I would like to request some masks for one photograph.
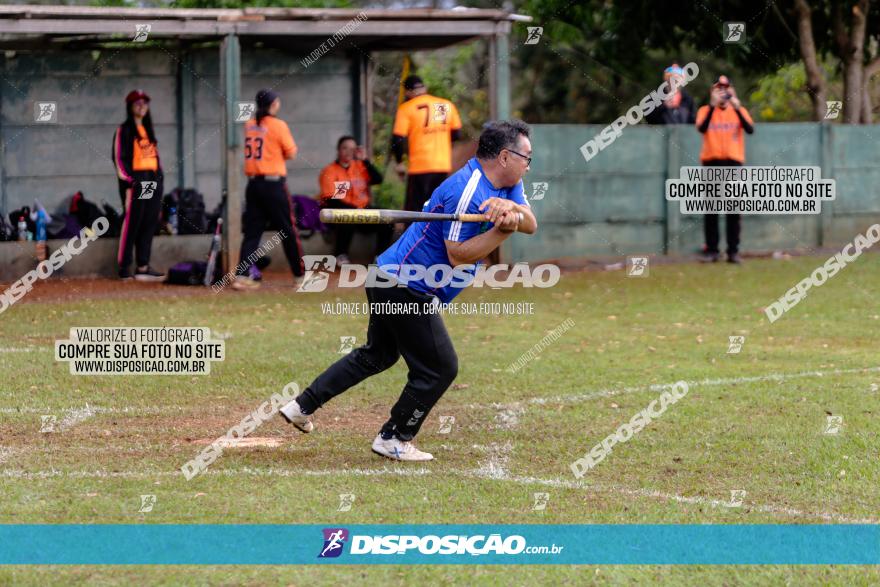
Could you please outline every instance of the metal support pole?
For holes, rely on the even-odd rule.
[[[241,218],[242,214],[240,176],[241,178],[241,130],[235,120],[237,110],[236,106],[240,93],[240,42],[235,34],[225,36],[220,48],[220,60],[221,84],[225,98],[221,109],[222,147],[223,193],[226,197],[226,205],[224,209],[223,251],[224,267],[226,271],[232,271],[238,265],[242,236]]]
[[[495,90],[497,114],[498,119],[509,119],[511,115],[510,82],[510,60],[509,37],[507,33],[501,33],[494,36],[495,54]]]
[[[827,123],[820,124],[820,163],[822,179],[834,179],[833,152],[833,125]],[[829,239],[833,213],[833,201],[821,201],[822,210],[818,217],[816,243],[817,247],[822,247],[829,243]]]
[[[679,202],[665,201],[665,180],[664,188],[660,195],[663,199],[664,219],[664,254],[668,255],[680,252],[681,248],[680,241],[680,224],[681,218]],[[681,163],[681,133],[679,125],[669,125],[665,127],[666,134],[666,174],[665,179],[679,179]]]
[[[178,128],[178,166],[177,181],[180,188],[195,187],[195,158],[193,154],[195,146],[195,132],[196,122],[193,75],[193,59],[192,54],[188,48],[184,48],[179,55],[177,78],[178,84],[177,124]]]

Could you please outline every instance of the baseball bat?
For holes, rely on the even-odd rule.
[[[221,239],[223,218],[218,218],[214,236],[212,237],[212,241],[203,282],[204,286],[209,287],[213,284],[215,276],[216,265],[221,248]]]
[[[485,214],[454,214],[419,212],[384,209],[333,209],[327,208],[321,210],[319,217],[322,222],[330,224],[390,224],[394,223],[420,221],[424,222],[435,221],[486,222]]]

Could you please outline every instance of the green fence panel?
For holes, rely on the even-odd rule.
[[[693,126],[667,127],[641,125],[627,128],[613,143],[587,161],[580,147],[601,133],[603,125],[533,125],[532,141],[534,156],[530,172],[523,181],[540,225],[538,235],[515,235],[505,244],[505,258],[511,261],[534,261],[553,258],[639,254],[688,254],[696,252],[703,243],[702,217],[683,215],[665,200],[664,188],[667,177],[678,177],[679,167],[698,165],[702,137]],[[747,165],[820,166],[823,178],[834,178],[837,183],[837,199],[832,205],[824,204],[822,215],[743,216],[742,245],[743,251],[762,252],[779,249],[811,250],[850,242],[855,235],[880,219],[880,151],[875,147],[880,139],[880,125],[855,126],[802,123],[756,124],[756,133],[746,138]],[[535,188],[543,188],[546,183],[544,198],[534,199]]]

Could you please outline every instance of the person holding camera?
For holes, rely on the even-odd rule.
[[[697,113],[696,122],[697,129],[703,136],[703,143],[700,155],[702,164],[706,166],[743,166],[745,161],[745,144],[744,133],[751,134],[755,131],[752,119],[737,97],[735,89],[727,76],[721,74],[710,90],[710,103],[701,107]],[[719,225],[718,214],[704,214],[705,249],[701,262],[716,262],[720,259],[719,248]],[[727,262],[739,264],[740,222],[740,214],[726,214]]]

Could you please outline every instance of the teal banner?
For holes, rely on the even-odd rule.
[[[880,525],[343,525],[335,526],[313,525],[0,525],[0,564],[202,564],[271,565],[288,564],[768,564],[880,564]]]

